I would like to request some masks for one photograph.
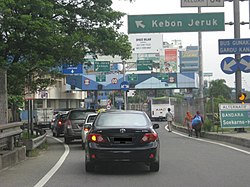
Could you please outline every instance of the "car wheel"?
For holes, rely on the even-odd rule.
[[[89,162],[85,162],[85,168],[86,172],[93,172],[95,169],[95,165],[94,164]]]
[[[159,170],[159,162],[154,162],[152,163],[151,163],[149,167],[150,167],[150,171],[154,172],[158,172]]]
[[[68,144],[70,143],[70,139],[68,137],[64,137],[64,141],[67,145]]]

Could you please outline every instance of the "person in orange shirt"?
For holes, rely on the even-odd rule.
[[[187,125],[188,133],[188,135],[192,137],[192,130],[193,132],[192,127],[192,121],[193,117],[189,111],[185,113],[187,114],[186,115],[184,119],[184,124]]]

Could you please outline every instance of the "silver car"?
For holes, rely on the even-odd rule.
[[[86,136],[89,131],[89,130],[93,123],[95,119],[98,114],[96,113],[90,113],[92,114],[88,114],[87,116],[81,132],[82,140],[82,144],[83,150],[85,145]]]

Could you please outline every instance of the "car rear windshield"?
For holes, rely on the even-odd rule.
[[[69,119],[74,120],[85,120],[88,114],[87,112],[83,111],[71,111],[69,118]]]
[[[148,124],[148,119],[144,116],[146,115],[135,113],[102,113],[98,119],[97,123],[94,125],[99,126],[110,126],[114,127],[116,126],[121,127],[119,126],[134,127],[138,127],[147,126]]]

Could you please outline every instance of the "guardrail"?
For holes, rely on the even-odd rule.
[[[28,152],[33,150],[38,147],[46,141],[46,139],[47,133],[45,132],[43,132],[39,134],[41,134],[41,135],[35,138],[24,140],[24,143],[26,147],[26,149]]]
[[[13,151],[11,150],[13,150],[15,146],[19,145],[19,141],[21,140],[20,136],[22,132],[22,129],[19,127],[23,126],[23,123],[21,122],[13,122],[15,123],[1,124],[0,127],[0,151],[7,150]]]

